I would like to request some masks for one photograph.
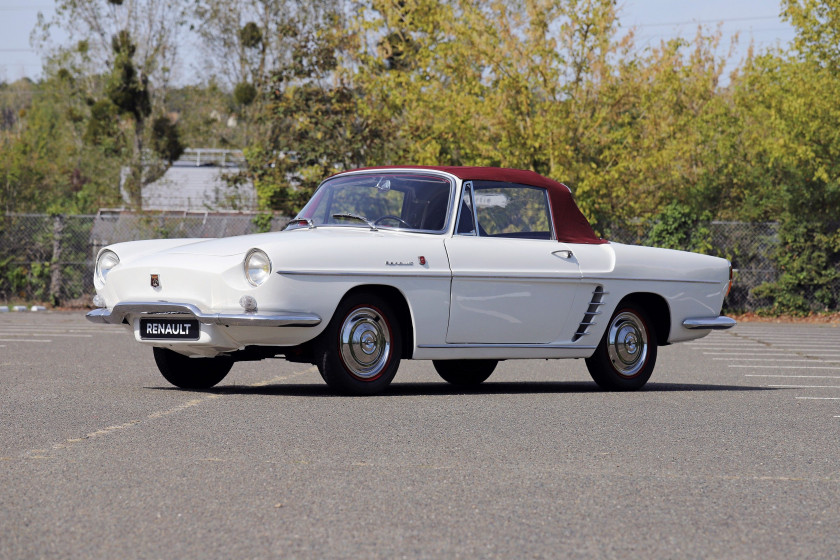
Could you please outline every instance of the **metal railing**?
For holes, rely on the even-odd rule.
[[[197,166],[208,165],[214,165],[222,167],[232,166],[236,167],[245,165],[245,158],[242,150],[211,149],[207,148],[194,149],[190,148],[184,150],[178,161],[181,162],[193,163]]]

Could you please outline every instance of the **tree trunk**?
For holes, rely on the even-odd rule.
[[[143,152],[144,146],[142,137],[144,124],[142,119],[136,119],[133,142],[134,146],[132,157],[130,163],[125,185],[131,207],[135,211],[143,211],[142,193],[142,189],[144,185],[144,163]]]
[[[51,268],[50,290],[49,295],[52,306],[59,306],[61,299],[62,276],[61,265],[62,241],[65,224],[65,215],[56,215],[53,220],[53,248],[50,268]]]

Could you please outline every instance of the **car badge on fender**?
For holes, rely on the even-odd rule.
[[[151,274],[151,279],[150,283],[152,288],[156,288],[160,287],[160,283],[159,276],[158,274]]]

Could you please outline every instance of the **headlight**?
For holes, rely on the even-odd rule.
[[[264,283],[269,277],[271,273],[271,262],[266,253],[258,249],[253,249],[247,253],[244,264],[245,275],[249,283],[256,287]]]
[[[96,278],[102,283],[104,284],[109,271],[118,265],[120,261],[118,255],[114,252],[110,250],[104,250],[99,255],[97,259],[95,271]]]

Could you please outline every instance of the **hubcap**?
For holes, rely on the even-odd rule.
[[[645,365],[648,351],[648,340],[646,326],[639,316],[629,311],[625,311],[616,316],[610,324],[607,349],[609,357],[617,373],[624,377],[632,377],[638,374]]]
[[[342,362],[352,375],[363,380],[373,380],[379,376],[388,364],[391,350],[391,337],[388,323],[377,309],[370,307],[358,307],[350,312],[345,319],[340,330],[340,351]]]

